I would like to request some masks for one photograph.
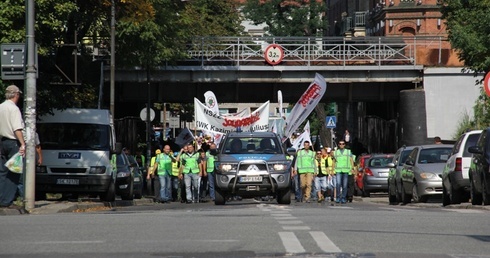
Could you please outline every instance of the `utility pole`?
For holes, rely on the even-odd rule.
[[[111,43],[110,60],[111,58],[110,65],[110,112],[114,119],[115,117],[115,110],[114,106],[115,100],[115,1],[111,0]]]
[[[26,74],[25,83],[26,81],[25,100],[25,111],[24,109],[26,126],[25,130],[26,148],[26,170],[24,174],[25,200],[24,206],[26,210],[31,211],[35,206],[35,167],[36,163],[35,154],[36,113],[36,75],[35,58],[36,54],[35,39],[35,25],[34,0],[28,0],[26,3],[26,35],[27,53]]]

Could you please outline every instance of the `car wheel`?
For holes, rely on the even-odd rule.
[[[455,189],[451,184],[451,191],[449,195],[450,203],[453,204],[460,204],[462,201],[462,195],[464,194],[462,190],[460,189]]]
[[[400,203],[402,198],[401,199],[401,194],[399,190],[397,189],[399,189],[397,184],[395,182],[395,187],[394,191],[395,191],[396,200],[399,204]]]
[[[412,194],[414,202],[423,203],[427,202],[427,196],[423,196],[419,195],[418,190],[418,186],[416,182],[414,182],[413,187]]]
[[[477,193],[475,188],[474,183],[470,177],[470,196],[472,205],[481,205],[482,203],[482,195],[478,193]]]
[[[224,194],[221,190],[222,189],[216,188],[215,189],[215,205],[224,205],[226,202],[226,198]]]
[[[278,203],[281,204],[290,204],[291,202],[291,189],[289,188],[281,191],[278,191],[277,198]]]
[[[446,187],[445,187],[443,183],[442,188],[443,188],[442,199],[442,205],[445,206],[449,205],[450,203],[450,198],[448,194],[447,193]]]
[[[142,197],[142,185],[140,185],[139,189],[136,190],[134,194],[134,198],[137,199],[141,199]]]
[[[390,187],[390,184],[388,184],[388,189],[389,199],[389,203],[390,205],[394,205],[398,203],[397,202],[396,194],[392,188],[394,187]]]
[[[111,202],[115,201],[115,185],[114,181],[111,181],[109,185],[109,186],[108,190],[104,193],[99,195],[100,200],[106,202]]]
[[[403,185],[401,185],[402,192],[401,193],[401,199],[403,204],[406,204],[411,202],[411,200],[412,196],[406,193],[406,191]]]
[[[489,186],[485,177],[484,177],[482,181],[482,201],[483,205],[490,205],[490,191]]]
[[[134,187],[133,180],[131,180],[131,182],[129,186],[128,185],[129,189],[129,192],[127,194],[121,195],[121,199],[124,200],[133,200],[134,198]]]

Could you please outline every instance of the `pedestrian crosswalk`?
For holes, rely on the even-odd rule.
[[[281,225],[283,231],[278,232],[278,235],[284,247],[286,253],[290,254],[311,253],[318,253],[318,250],[325,253],[337,253],[342,252],[340,248],[322,231],[312,231],[311,227],[304,224],[304,222],[293,216],[288,208],[284,206],[274,206],[259,204],[258,206],[262,211],[269,212],[272,217]],[[315,250],[307,250],[302,242],[307,243],[316,243]],[[304,237],[305,236],[303,232],[307,232],[309,236],[308,239]],[[338,208],[352,208],[350,207],[338,206]],[[297,235],[303,236],[300,238]],[[310,248],[311,244],[308,245]]]

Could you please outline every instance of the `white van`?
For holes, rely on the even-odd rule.
[[[116,176],[115,161],[111,162],[114,153],[120,153],[120,143],[117,151],[116,148],[114,124],[109,110],[95,109],[67,109],[62,111],[54,111],[53,115],[41,116],[37,124],[37,130],[41,142],[43,159],[43,165],[36,168],[36,199],[43,199],[46,193],[96,194],[100,196],[101,201],[115,201],[115,180]]]

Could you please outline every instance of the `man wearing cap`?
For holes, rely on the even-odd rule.
[[[22,131],[24,124],[20,110],[17,105],[22,92],[16,85],[11,85],[6,88],[5,93],[6,100],[0,105],[0,151],[1,155],[0,176],[0,207],[10,207],[15,208],[12,204],[16,194],[19,182],[20,174],[11,172],[4,166],[6,161],[18,152],[24,157],[25,151],[25,143]]]

